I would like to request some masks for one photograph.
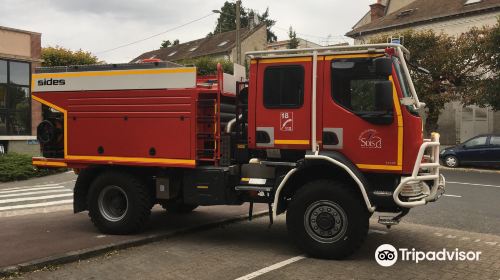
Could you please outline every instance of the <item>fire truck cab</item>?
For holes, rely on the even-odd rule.
[[[43,156],[33,158],[33,164],[40,167],[71,167],[79,174],[74,191],[74,212],[88,210],[92,221],[102,232],[120,234],[136,232],[141,229],[155,204],[161,204],[168,212],[187,213],[201,205],[238,205],[249,202],[251,216],[254,203],[268,203],[271,224],[278,214],[286,213],[287,228],[298,246],[311,256],[338,259],[346,257],[359,247],[367,234],[370,218],[375,211],[385,213],[378,222],[388,226],[396,225],[411,208],[437,200],[444,191],[445,181],[439,170],[439,134],[433,133],[430,139],[423,139],[422,120],[417,110],[425,105],[420,102],[414,88],[406,62],[410,53],[398,43],[304,49],[248,52],[249,80],[245,81],[223,73],[220,68],[216,76],[197,77],[194,68],[169,66],[161,62],[125,65],[39,69],[34,76],[33,98],[60,112],[42,122],[37,129]]]

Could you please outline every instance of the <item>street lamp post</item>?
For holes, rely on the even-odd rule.
[[[240,24],[240,10],[241,2],[242,1],[238,0],[236,2],[236,50],[237,56],[236,63],[241,65],[241,51]]]
[[[241,47],[240,28],[240,14],[241,0],[237,0],[236,3],[236,51],[236,63],[241,64]],[[219,10],[212,10],[212,12],[220,14],[226,14]]]

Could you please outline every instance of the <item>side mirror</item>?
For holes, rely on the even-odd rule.
[[[379,81],[375,83],[375,106],[377,111],[392,111],[393,109],[393,102],[394,104],[393,95],[393,89],[392,82],[390,81]]]
[[[376,75],[379,76],[387,77],[392,74],[392,61],[390,58],[386,57],[378,57],[380,58],[375,58],[373,61],[375,68]]]

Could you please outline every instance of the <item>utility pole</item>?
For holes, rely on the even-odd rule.
[[[241,0],[237,0],[236,3],[236,52],[237,56],[236,59],[236,63],[240,64],[241,66],[241,47],[240,28],[240,12]]]

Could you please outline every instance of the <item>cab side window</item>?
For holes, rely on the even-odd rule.
[[[291,66],[276,66],[278,67],[271,66],[266,68],[264,74],[264,90],[263,94],[264,106],[267,108],[298,108],[303,105],[304,95],[304,68],[299,65],[293,65]]]
[[[372,112],[378,112],[382,111],[379,104],[375,90],[375,84],[380,81],[386,81],[388,77],[379,77],[375,74],[375,70],[372,62],[373,58],[351,58],[349,59],[336,59],[332,60],[331,65],[332,69],[331,76],[332,97],[335,102],[353,113],[360,115],[368,114]]]

